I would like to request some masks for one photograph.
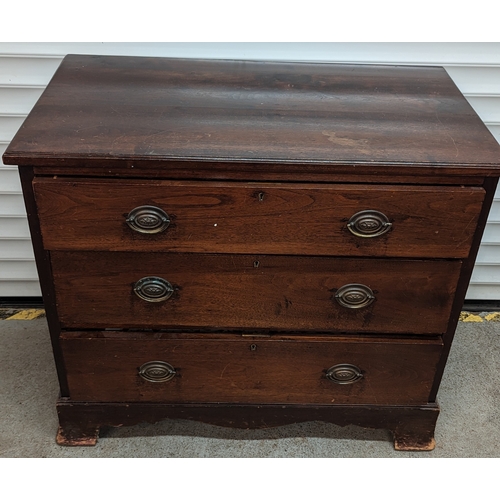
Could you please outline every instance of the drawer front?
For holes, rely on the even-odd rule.
[[[154,335],[116,338],[77,338],[63,338],[61,342],[65,365],[67,369],[70,394],[72,400],[120,402],[133,401],[178,402],[351,404],[423,404],[427,402],[442,347],[441,341],[366,339],[277,338],[245,338],[228,335],[224,338],[205,338],[193,336],[189,338],[160,338]]]
[[[440,334],[445,332],[461,265],[461,261],[423,261],[372,259],[348,259],[316,257],[138,253],[51,252],[58,311],[62,326],[70,328],[170,328],[261,329],[303,331]]]
[[[109,180],[93,181],[58,179],[37,179],[33,184],[39,211],[44,245],[49,250],[161,251],[224,253],[263,253],[286,255],[386,256],[442,258],[467,258],[485,191],[478,187],[361,186],[357,185],[282,184]]]

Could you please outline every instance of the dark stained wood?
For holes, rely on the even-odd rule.
[[[96,446],[99,434],[100,426],[98,425],[86,422],[70,420],[65,420],[63,415],[59,414],[60,422],[56,437],[56,444],[63,446]]]
[[[373,404],[395,404],[410,405],[427,403],[436,365],[440,356],[442,345],[441,340],[406,340],[330,338],[297,337],[293,338],[244,338],[229,334],[218,338],[183,338],[158,339],[153,333],[146,339],[125,334],[118,338],[63,338],[61,343],[68,372],[70,396],[73,400],[118,402],[125,401],[246,403]],[[174,367],[178,374],[166,382],[149,382],[140,377],[137,368],[150,361],[164,361]],[[327,379],[325,373],[332,366],[345,363],[357,366],[363,372],[363,378],[351,384],[337,384]]]
[[[438,414],[439,413],[428,408],[420,412],[401,412],[401,417],[395,426],[394,423],[391,429],[393,436],[394,444],[394,448],[399,451],[433,451],[435,447],[434,431]]]
[[[66,438],[64,444],[71,446],[90,444],[88,440],[96,427],[134,425],[143,422],[156,423],[166,418],[195,420],[219,426],[247,429],[262,429],[306,421],[323,421],[342,426],[351,425],[376,429],[389,429],[393,433],[395,446],[398,450],[411,451],[430,451],[434,442],[434,431],[440,408],[436,403],[418,406],[334,405],[291,405],[183,404],[135,403],[99,403],[77,402],[62,397],[56,405],[62,433]],[[283,430],[284,435],[290,435],[290,427]],[[304,437],[304,428],[300,427],[300,437]]]
[[[379,66],[276,62],[232,61],[69,55],[63,61],[49,85],[5,153],[3,162],[10,164],[91,159],[103,162],[119,159],[125,161],[179,159],[301,163],[305,162],[334,164],[454,165],[491,167],[491,171],[498,168],[498,144],[444,70],[439,67]]]
[[[121,181],[118,185],[115,180],[39,179],[34,182],[35,195],[41,216],[41,227],[45,248],[53,250],[145,251],[291,254],[299,255],[378,256],[449,258],[467,257],[484,196],[483,188],[442,186],[416,187],[387,185],[373,186],[317,184],[238,183],[154,181]],[[170,216],[172,222],[165,232],[145,235],[132,230],[125,221],[132,208],[144,205],[159,207]],[[393,224],[393,230],[379,237],[364,238],[353,235],[346,227],[350,217],[363,210],[376,210],[384,213]]]
[[[82,328],[131,327],[160,328],[285,329],[296,331],[325,331],[436,334],[445,332],[461,265],[459,261],[428,261],[310,258],[289,256],[180,254],[101,252],[51,252],[57,301],[61,322],[64,328]],[[138,298],[133,291],[133,284],[146,276],[157,276],[170,282],[175,290],[171,298],[163,302],[150,303]],[[333,298],[337,289],[349,283],[361,283],[371,288],[376,296],[374,303],[362,309],[348,309],[341,306]]]
[[[19,167],[20,177],[31,236],[41,290],[42,290],[45,311],[50,334],[52,347],[61,394],[64,397],[68,395],[66,375],[59,342],[59,337],[61,330],[55,299],[55,294],[50,261],[50,253],[44,249],[40,229],[40,223],[37,206],[34,197],[32,186],[34,176],[32,168],[28,167]]]
[[[439,366],[436,375],[431,396],[431,401],[435,400],[444,371],[455,333],[460,313],[462,309],[479,248],[498,183],[498,178],[485,180],[484,187],[486,195],[482,210],[477,224],[473,242],[470,251],[469,257],[465,261],[461,273],[454,299],[452,311],[450,315],[447,332],[444,336],[444,347]]]
[[[98,160],[87,159],[82,166],[82,160],[50,161],[31,161],[32,165],[41,165],[34,167],[35,175],[41,176],[127,178],[201,180],[221,180],[254,181],[258,179],[262,181],[297,182],[325,182],[354,183],[359,182],[360,167],[364,177],[363,183],[369,184],[380,183],[384,184],[471,185],[479,185],[483,183],[482,176],[494,176],[495,172],[488,167],[475,167],[472,173],[470,167],[451,166],[431,167],[424,167],[412,165],[396,170],[395,166],[351,165],[335,165],[334,171],[330,165],[312,164],[286,164],[278,163],[268,164],[262,163],[258,164],[243,162],[191,162],[197,166],[194,169],[190,161],[157,161],[129,162],[111,161],[104,163]]]

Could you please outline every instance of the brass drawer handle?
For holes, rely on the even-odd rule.
[[[159,233],[167,229],[170,223],[170,219],[167,213],[155,206],[140,206],[133,209],[128,215],[126,221],[129,227],[135,231],[142,233],[151,234]]]
[[[134,283],[133,289],[137,296],[146,301],[151,302],[159,302],[167,300],[172,296],[174,289],[172,285],[165,279],[157,277],[145,277]]]
[[[161,361],[151,361],[143,364],[139,369],[139,375],[145,380],[151,382],[165,382],[171,380],[176,374],[176,370],[168,363]]]
[[[326,373],[326,378],[331,381],[335,383],[343,385],[346,384],[352,384],[364,377],[361,371],[357,366],[350,364],[338,364],[329,368]]]
[[[350,232],[356,236],[364,238],[374,238],[383,235],[391,229],[392,225],[386,215],[381,212],[373,210],[365,210],[355,214],[348,220],[347,227]]]
[[[353,309],[357,309],[366,307],[372,303],[375,299],[373,292],[368,286],[361,284],[348,284],[339,288],[335,294],[335,298],[342,307]]]

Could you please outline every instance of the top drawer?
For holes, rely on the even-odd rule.
[[[45,249],[57,250],[155,251],[359,256],[381,256],[467,258],[484,196],[484,189],[477,187],[366,185],[218,182],[53,179],[38,178],[33,181]],[[139,207],[149,207],[135,211]]]

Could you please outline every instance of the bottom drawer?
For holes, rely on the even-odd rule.
[[[278,403],[343,404],[421,404],[427,402],[442,347],[441,340],[368,338],[283,336],[263,337],[244,337],[235,334],[205,335],[103,332],[92,334],[66,333],[61,340],[71,399],[80,401],[123,402],[131,401],[160,402]]]

